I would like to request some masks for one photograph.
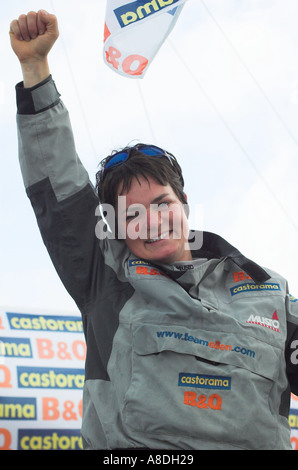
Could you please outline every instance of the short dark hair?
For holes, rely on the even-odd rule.
[[[144,178],[148,181],[149,176],[161,185],[165,186],[169,184],[179,199],[183,204],[187,204],[184,192],[184,181],[181,168],[175,157],[167,152],[171,157],[171,161],[165,156],[157,158],[156,157],[144,155],[137,147],[143,144],[138,144],[131,147],[125,147],[123,151],[129,150],[129,158],[120,165],[107,172],[103,178],[104,167],[107,163],[118,150],[114,152],[103,160],[100,164],[100,169],[96,174],[96,190],[101,204],[111,204],[116,210],[118,191],[121,187],[120,194],[124,191],[129,191],[133,178],[137,178],[138,182],[140,177]]]

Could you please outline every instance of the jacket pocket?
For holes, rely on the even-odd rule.
[[[188,437],[190,442],[200,442],[200,448],[203,441],[226,443],[242,448],[253,449],[269,449],[274,447],[277,436],[277,417],[270,402],[270,392],[277,377],[281,351],[254,338],[216,331],[190,330],[180,326],[158,325],[134,325],[133,336],[132,379],[125,397],[124,418],[126,425],[135,432],[153,434],[160,440],[164,436]]]

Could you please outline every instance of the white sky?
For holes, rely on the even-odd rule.
[[[10,47],[8,32],[10,21],[23,13],[42,8],[57,14],[61,35],[50,56],[51,71],[63,100],[70,112],[78,152],[93,181],[98,162],[115,148],[124,146],[133,140],[155,143],[175,154],[183,168],[189,202],[194,212],[197,207],[204,218],[195,228],[218,233],[255,261],[278,272],[288,279],[292,294],[298,296],[298,276],[296,266],[298,255],[297,185],[298,163],[298,27],[298,0],[188,0],[169,41],[165,42],[142,82],[117,76],[102,62],[102,43],[106,1],[102,0],[11,0],[1,6],[0,33],[1,73],[0,78],[0,202],[1,220],[0,243],[0,305],[27,311],[38,309],[45,311],[72,311],[77,309],[56,274],[41,240],[30,204],[25,194],[18,164],[15,116],[15,84],[22,79],[19,64]]]

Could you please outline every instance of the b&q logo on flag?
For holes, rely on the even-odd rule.
[[[121,0],[107,0],[105,29],[104,34],[104,59],[106,64],[116,72],[127,77],[136,78],[142,78],[151,62],[165,40],[173,28],[182,10],[184,3],[188,0],[139,0],[135,1]]]

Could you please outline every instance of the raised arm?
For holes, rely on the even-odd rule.
[[[97,273],[102,271],[99,247],[95,232],[96,219],[95,214],[98,203],[94,188],[89,179],[89,175],[78,157],[68,112],[58,92],[49,70],[47,56],[59,35],[56,17],[43,11],[36,13],[32,12],[27,15],[22,15],[11,23],[10,34],[12,47],[20,62],[24,80],[16,86],[18,114],[17,112],[19,160],[26,191],[34,210],[42,238],[60,278],[70,294],[82,310],[88,301],[91,291],[97,280]]]

